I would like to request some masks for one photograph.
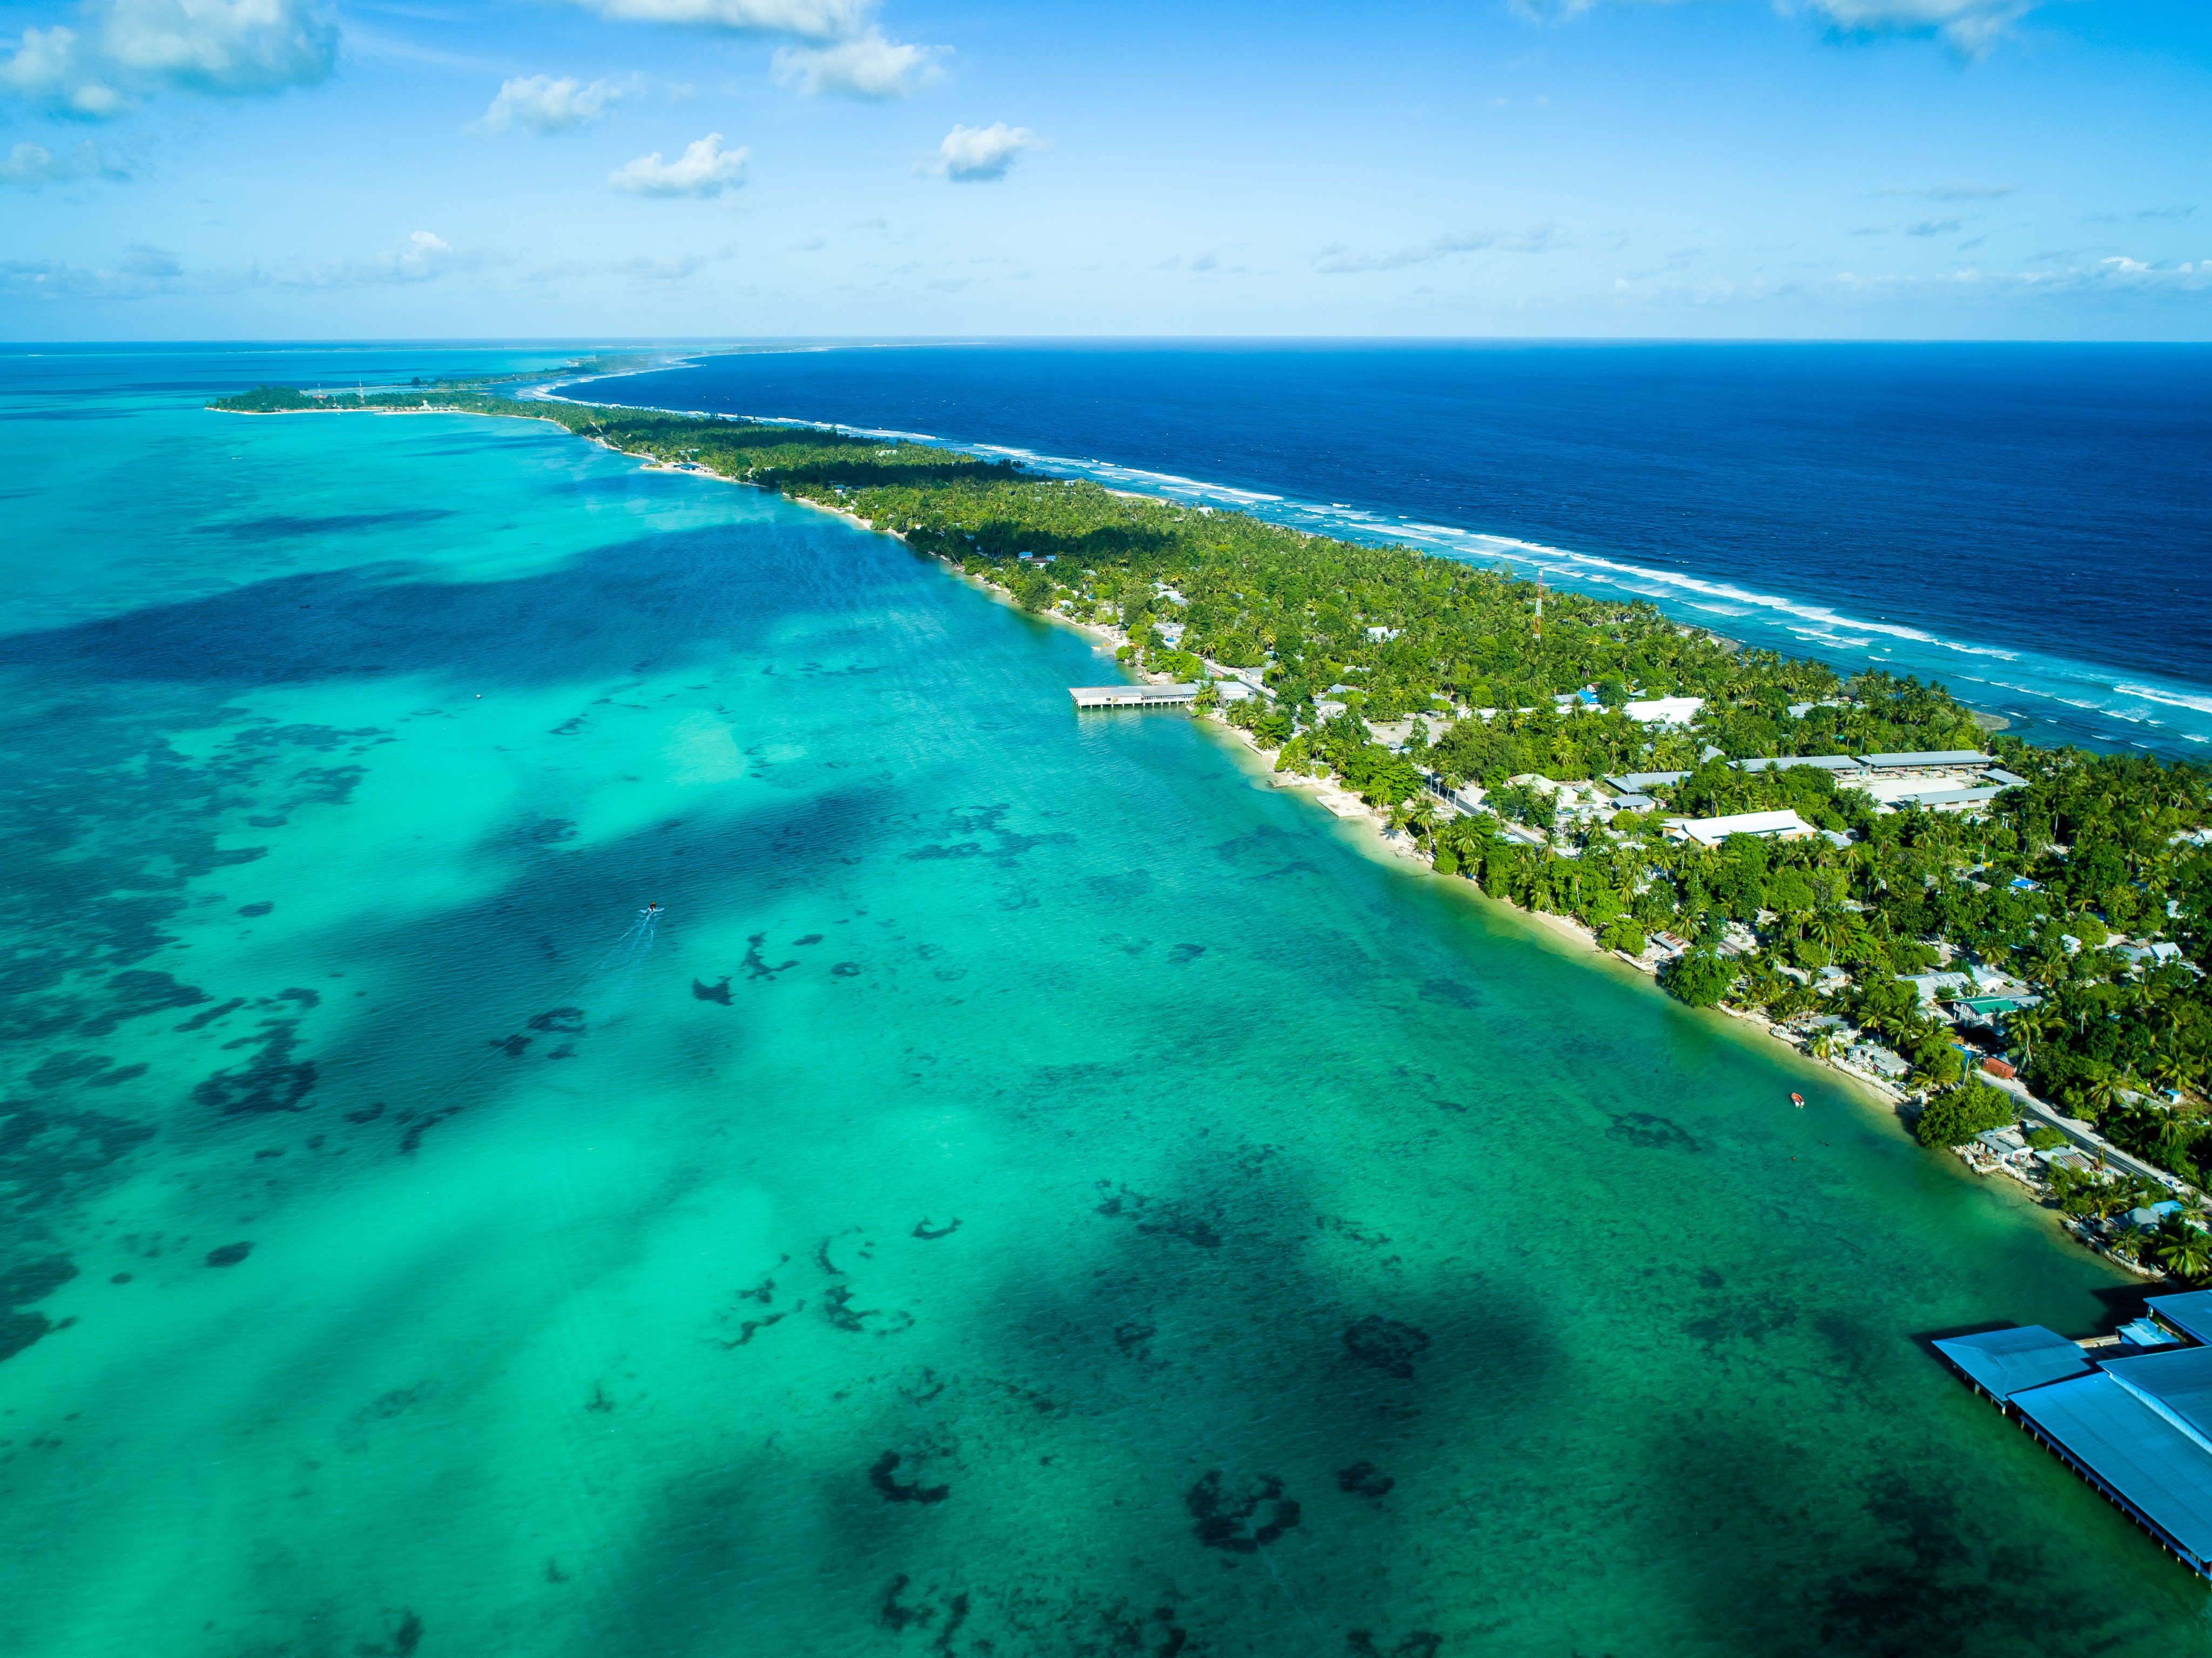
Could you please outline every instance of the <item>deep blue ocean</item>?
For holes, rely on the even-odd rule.
[[[1194,496],[1323,531],[1541,568],[1555,584],[1635,592],[1728,636],[1856,669],[1872,663],[1936,679],[2029,735],[2186,752],[2212,735],[2212,348],[2193,345],[1360,343],[1061,342],[755,349],[571,389],[577,397],[902,431],[1000,452],[1127,489]]]

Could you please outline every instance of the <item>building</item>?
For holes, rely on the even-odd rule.
[[[2039,1327],[2015,1327],[1936,1340],[1932,1345],[1954,1370],[2193,1570],[2212,1578],[2212,1291],[2148,1297],[2144,1315],[2123,1325],[2118,1335],[2074,1342]]]
[[[1924,810],[1949,812],[1962,812],[1984,807],[2004,792],[2001,786],[1963,786],[1902,792],[1891,795],[1883,804],[1893,807],[1909,804]]]
[[[1947,750],[1869,754],[1857,757],[1857,764],[1868,772],[1907,772],[1936,770],[1985,769],[1994,764],[1993,756],[1973,750]]]
[[[1680,771],[1659,771],[1608,775],[1603,780],[1622,795],[1644,795],[1656,788],[1662,788],[1680,781],[1689,774]]]
[[[1764,839],[1794,841],[1810,838],[1817,831],[1792,809],[1740,814],[1699,820],[1673,818],[1666,820],[1665,829],[1671,838],[1717,847],[1731,835],[1744,834]]]
[[[1642,723],[1674,726],[1686,726],[1692,723],[1704,705],[1703,698],[1678,696],[1627,701],[1621,709],[1627,716]]]
[[[1195,683],[1167,683],[1160,684],[1120,684],[1105,686],[1070,688],[1070,695],[1077,709],[1121,708],[1150,708],[1187,705],[1194,701],[1200,687]]]
[[[1733,762],[1735,768],[1747,772],[1805,768],[1824,769],[1840,775],[1846,773],[1855,774],[1861,769],[1859,761],[1850,756],[1820,755],[1748,758]]]

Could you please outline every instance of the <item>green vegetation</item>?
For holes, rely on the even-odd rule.
[[[2212,1007],[2201,972],[2212,946],[2211,773],[2203,765],[1987,738],[2001,763],[2026,780],[1975,815],[1884,809],[1817,767],[1743,771],[1728,762],[1748,757],[1977,748],[1985,740],[1972,714],[1939,687],[1872,672],[1844,680],[1824,665],[1734,647],[1646,605],[1560,591],[1546,595],[1541,638],[1533,626],[1536,590],[1508,573],[1414,552],[1321,539],[1230,512],[1123,495],[942,450],[828,430],[511,398],[451,387],[315,399],[265,386],[213,406],[246,412],[425,408],[546,420],[627,452],[698,466],[852,514],[1006,590],[1019,605],[1121,629],[1132,665],[1197,678],[1206,661],[1261,671],[1273,695],[1220,707],[1285,769],[1329,773],[1380,806],[1449,873],[1525,906],[1573,916],[1631,956],[1663,932],[1685,947],[1662,981],[1686,1001],[1757,1009],[1775,1018],[1832,1012],[1904,1056],[1918,1086],[1942,1091],[1960,1078],[1960,1028],[2011,1055],[2036,1090],[2138,1155],[2200,1182],[2212,1173]],[[1565,811],[1544,780],[1576,780],[1629,772],[1685,774],[1650,788],[1665,811],[1692,817],[1789,806],[1828,835],[1788,844],[1736,836],[1715,849],[1668,838],[1660,811]],[[1938,1010],[1897,976],[1972,963],[2019,982],[2015,1008]],[[1692,729],[1640,724],[1623,705],[1668,694],[1705,699]],[[1450,816],[1423,789],[1423,774],[1489,791],[1484,812]],[[1396,753],[1368,726],[1423,714]],[[1563,710],[1554,697],[1588,689],[1591,700]]]
[[[1924,1103],[1915,1123],[1915,1135],[1923,1145],[1940,1149],[1963,1145],[1984,1132],[2010,1126],[2018,1119],[2018,1109],[2009,1097],[1998,1090],[1971,1082],[1936,1093]]]

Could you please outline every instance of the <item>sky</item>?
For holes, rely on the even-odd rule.
[[[1152,335],[2208,339],[2212,331],[2212,9],[2207,0],[1476,0],[1352,8],[1293,0],[1010,5],[992,0],[0,0],[0,339],[868,337]]]

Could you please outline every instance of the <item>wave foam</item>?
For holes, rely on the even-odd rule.
[[[1468,562],[1487,555],[1563,578],[1571,585],[1613,588],[1652,600],[1740,622],[1771,617],[1776,629],[1808,642],[1861,653],[1883,666],[1908,667],[1918,652],[2022,665],[2019,670],[2073,689],[2134,698],[2212,716],[2212,696],[2126,683],[2109,686],[2082,665],[2030,653],[1950,638],[1906,623],[1875,621],[1847,615],[1826,605],[1528,540],[1372,512],[1346,504],[1308,501],[1095,459],[1054,455],[1017,446],[964,443],[926,432],[853,426],[800,417],[689,411],[703,416],[769,424],[823,427],[867,438],[927,443],[960,452],[1013,459],[1040,471],[1082,478],[1164,498],[1210,501],[1231,507],[1262,508],[1264,517],[1310,525],[1369,544],[1417,542]],[[2057,689],[1970,677],[1973,682],[2081,714],[2166,729],[2166,722],[2148,715],[2064,695]],[[2176,734],[2200,744],[2212,737],[2183,730]],[[1919,671],[1939,671],[1938,662],[1923,660]],[[1900,659],[1898,645],[1919,648]]]
[[[2163,691],[2154,688],[2122,682],[2112,687],[2117,692],[2172,707],[2184,708],[2196,712],[2212,714],[2212,696],[2194,696],[2183,693]]]

